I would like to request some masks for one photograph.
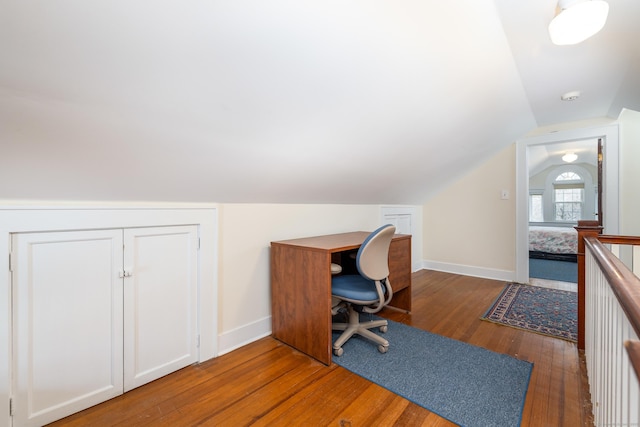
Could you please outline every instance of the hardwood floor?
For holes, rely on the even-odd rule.
[[[57,422],[52,426],[217,426],[272,425],[339,426],[343,427],[396,425],[401,426],[451,426],[456,425],[334,364],[327,367],[269,337],[212,360],[186,368],[118,397]],[[589,397],[583,382],[580,358],[575,344],[479,320],[504,287],[504,282],[424,270],[413,274],[413,313],[408,314],[386,309],[382,314],[387,318],[532,362],[534,366],[523,411],[522,426],[591,426]]]

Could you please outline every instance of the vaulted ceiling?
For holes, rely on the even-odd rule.
[[[636,0],[609,0],[610,12],[605,30],[578,46],[551,45],[546,28],[556,9],[555,0],[452,0],[448,1],[418,0],[217,0],[0,0],[0,199],[322,203],[384,203],[419,204],[451,181],[537,127],[597,117],[616,118],[622,107],[640,110],[640,3]],[[577,89],[583,95],[574,102],[561,102],[560,95]]]

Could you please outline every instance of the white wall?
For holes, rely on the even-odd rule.
[[[423,207],[423,251],[425,268],[503,280],[511,280],[514,274],[515,264],[515,145],[512,144],[432,198]],[[502,190],[507,190],[510,197],[504,201],[501,197]]]
[[[269,335],[271,331],[269,252],[270,242],[295,238],[352,231],[371,231],[381,225],[380,205],[316,205],[288,204],[224,204],[220,206],[219,287],[219,328],[220,332],[219,343],[220,353],[225,353],[259,337]]]
[[[523,170],[521,179],[528,181],[525,155],[516,165],[517,143],[500,152],[426,202],[423,207],[423,266],[427,268],[501,280],[512,280],[527,281],[528,274],[526,230],[527,226],[527,196],[515,194],[522,191],[516,187],[519,166]],[[541,143],[547,140],[569,141],[604,135],[608,141],[605,149],[607,157],[605,175],[608,185],[605,197],[605,227],[612,233],[618,233],[619,204],[618,195],[618,123],[610,118],[597,118],[578,122],[563,123],[534,130],[523,140],[523,147],[528,142]],[[627,152],[624,162],[627,192],[623,208],[632,213],[626,215],[628,222],[640,217],[640,206],[637,196],[640,173],[635,172],[633,161],[638,158],[638,140],[637,115],[627,111],[619,122],[626,128]],[[503,188],[510,192],[510,200],[500,200],[500,193]],[[517,259],[517,252],[524,254],[522,262]],[[518,223],[518,215],[523,215],[522,225]],[[519,232],[523,237],[521,242],[517,241]],[[636,220],[636,225],[640,229],[640,221]],[[523,213],[518,214],[518,206]]]
[[[620,127],[620,234],[627,235],[640,236],[640,169],[637,162],[640,158],[640,112],[624,109],[621,114],[619,119]]]

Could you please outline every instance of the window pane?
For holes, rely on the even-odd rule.
[[[542,197],[542,195],[530,195],[529,206],[529,222],[542,222],[543,220]]]
[[[555,220],[564,221],[576,221],[581,219],[582,204],[573,202],[562,202],[555,204]]]
[[[582,218],[583,189],[571,188],[564,188],[562,189],[555,189],[554,193],[555,197],[554,214],[555,220],[566,221],[576,221]]]

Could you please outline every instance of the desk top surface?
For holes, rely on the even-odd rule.
[[[294,246],[315,250],[323,250],[332,252],[336,252],[359,248],[362,243],[371,232],[361,231],[352,232],[328,235],[310,237],[272,242],[271,244]],[[410,235],[395,234],[393,240],[410,238]]]

